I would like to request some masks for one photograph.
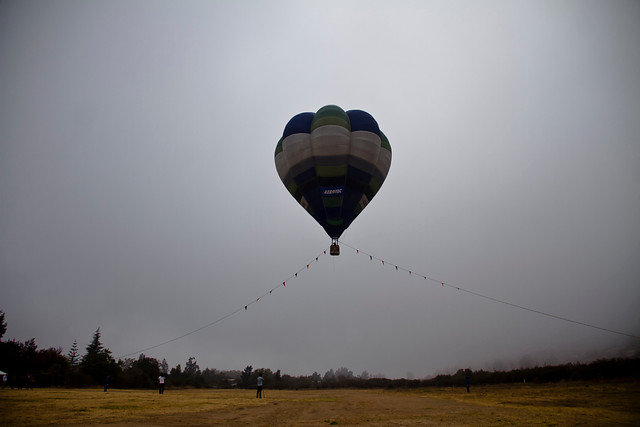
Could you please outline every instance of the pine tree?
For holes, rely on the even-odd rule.
[[[68,353],[67,358],[69,362],[69,363],[72,367],[76,367],[78,366],[80,357],[79,358],[79,353],[76,340],[74,340],[74,341],[71,348]]]
[[[101,335],[99,327],[95,332],[93,336],[93,338],[91,342],[87,347],[86,349],[87,355],[93,355],[98,354],[102,352],[104,348],[100,340]]]
[[[95,383],[99,384],[104,381],[105,376],[109,375],[113,379],[119,371],[119,367],[113,358],[109,349],[104,347],[100,340],[101,335],[99,327],[94,334],[91,343],[87,346],[85,355],[83,356],[79,365],[80,371],[92,378]]]

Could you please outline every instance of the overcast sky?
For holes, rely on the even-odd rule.
[[[103,342],[117,358],[186,334],[242,308],[238,313],[188,336],[144,353],[175,366],[194,356],[201,367],[220,369],[268,368],[299,376],[344,367],[354,372],[418,378],[461,368],[494,369],[639,354],[640,340],[518,309],[422,279],[421,275],[528,308],[636,336],[640,330],[640,1],[615,1],[63,1],[0,1],[0,309],[5,311],[8,329],[4,339],[36,339],[39,348],[62,347],[65,354],[76,339],[82,352],[99,326]],[[284,188],[274,166],[274,149],[287,121],[298,112],[315,111],[327,103],[370,112],[388,137],[394,152],[390,172],[378,195],[340,239],[345,243],[386,261],[385,265],[343,245],[340,257],[318,256],[331,240]],[[303,267],[298,277],[278,286]]]

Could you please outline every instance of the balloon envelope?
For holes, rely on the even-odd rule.
[[[345,111],[334,105],[326,105],[315,113],[307,112],[294,116],[287,124],[275,150],[275,164],[280,178],[289,192],[300,204],[325,230],[331,238],[338,239],[378,192],[388,173],[391,162],[391,147],[385,135],[380,130],[377,122],[369,113],[359,110]]]

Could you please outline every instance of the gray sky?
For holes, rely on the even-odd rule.
[[[507,368],[529,363],[555,363],[638,353],[639,340],[542,316],[451,289],[377,262],[342,245],[342,256],[313,258],[329,246],[330,239],[288,193],[277,176],[272,153],[288,119],[328,104],[371,112],[391,142],[394,157],[387,180],[374,200],[342,236],[345,243],[417,273],[522,306],[633,335],[640,335],[640,2],[636,1],[364,1],[187,1],[2,1],[0,7],[0,308],[7,313],[7,338],[35,339],[40,348],[62,346],[65,354],[75,339],[83,351],[98,326],[104,343],[116,357],[164,342],[212,322],[255,300],[313,260],[312,266],[257,303],[217,324],[145,353],[175,366],[194,356],[202,368],[239,369],[252,365],[298,375],[345,367],[357,373],[421,377],[457,368]]]

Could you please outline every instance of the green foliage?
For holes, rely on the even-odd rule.
[[[67,360],[62,354],[62,350],[53,348],[38,350],[34,338],[23,343],[15,340],[0,342],[0,365],[8,374],[9,385],[18,388],[38,386],[61,386],[66,384],[70,367]]]
[[[7,324],[5,320],[5,315],[4,311],[0,310],[0,341],[6,332],[7,328]]]
[[[39,350],[34,356],[32,364],[32,370],[33,380],[40,386],[46,386],[61,385],[65,383],[67,375],[71,368],[70,364],[62,353],[62,348],[48,348],[50,349]]]
[[[170,383],[174,386],[178,387],[182,387],[185,385],[185,381],[180,364],[179,364],[174,368],[172,368],[169,375]]]
[[[194,377],[200,375],[200,368],[197,363],[194,357],[190,357],[185,365],[184,374],[185,375],[189,377]]]
[[[111,385],[115,384],[121,369],[112,356],[110,350],[104,347],[100,340],[100,329],[98,328],[95,333],[91,342],[86,349],[87,353],[83,356],[79,365],[80,372],[92,379],[92,384],[102,384],[107,376],[109,376]]]
[[[255,388],[258,374],[262,375],[266,388],[282,389],[329,388],[397,388],[434,387],[464,387],[468,377],[472,386],[524,382],[543,383],[563,381],[580,381],[640,378],[640,358],[612,359],[602,359],[588,364],[570,363],[562,365],[522,368],[509,371],[492,371],[461,369],[450,375],[440,375],[426,380],[373,378],[365,371],[357,377],[347,368],[330,369],[322,376],[315,371],[312,375],[295,377],[265,368],[255,369],[250,364],[242,371],[219,371],[208,368],[202,371],[194,357],[189,357],[183,370],[180,364],[170,370],[166,360],[159,361],[141,354],[137,359],[114,360],[109,349],[101,343],[101,335],[99,327],[95,332],[84,356],[80,357],[76,340],[65,358],[61,348],[38,349],[34,339],[21,342],[14,340],[0,342],[0,366],[8,373],[10,385],[15,387],[80,386],[103,384],[105,377],[109,375],[111,386],[133,388],[156,388],[159,374],[166,374],[167,387],[222,388],[234,387]],[[4,334],[6,327],[4,313],[0,310],[0,333]]]
[[[86,354],[89,355],[93,355],[98,354],[102,352],[104,348],[100,340],[101,335],[99,327],[95,332],[92,339],[91,343],[87,346],[86,350]]]
[[[77,341],[74,340],[74,341],[67,355],[67,359],[72,367],[77,367],[79,363],[80,359],[79,351],[77,345]]]
[[[163,359],[161,363],[160,364],[160,372],[164,375],[166,376],[169,372],[169,367],[168,363],[166,359]]]
[[[158,382],[158,378],[160,374],[160,364],[156,359],[147,357],[143,354],[141,354],[137,360],[128,359],[119,363],[122,373],[121,373],[118,385],[121,387],[130,388],[155,388]]]
[[[640,358],[632,359],[601,359],[588,364],[572,363],[560,365],[516,369],[509,371],[498,371],[490,372],[482,370],[477,371],[465,370],[460,370],[454,375],[439,375],[433,379],[422,381],[424,386],[460,386],[464,384],[465,377],[469,377],[472,384],[485,385],[525,382],[542,383],[565,381],[606,380],[621,378],[640,378]]]
[[[241,379],[240,383],[241,387],[247,388],[253,384],[251,384],[252,380],[252,373],[253,367],[250,365],[248,365],[241,374]]]
[[[219,386],[219,382],[223,380],[225,377],[220,375],[214,370],[206,369],[203,373],[194,357],[189,357],[184,370],[181,369],[181,365],[179,364],[169,372],[167,380],[168,386],[181,387],[187,387],[202,388]]]

